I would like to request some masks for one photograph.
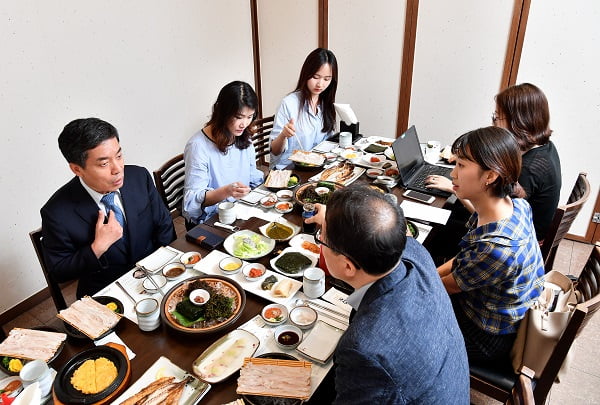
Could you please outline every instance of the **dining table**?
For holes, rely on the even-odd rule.
[[[245,306],[239,318],[226,328],[210,334],[186,334],[172,329],[163,323],[155,330],[150,332],[142,332],[135,322],[124,317],[115,327],[115,331],[119,338],[136,354],[131,361],[131,379],[129,384],[133,384],[152,365],[162,356],[166,357],[173,363],[185,371],[192,372],[192,362],[216,340],[256,317],[261,311],[263,307],[272,302],[264,298],[247,292]],[[221,382],[212,384],[211,388],[201,400],[201,404],[223,404],[241,397],[236,393],[238,372]],[[58,370],[77,354],[86,349],[94,347],[94,343],[88,339],[73,339],[69,337],[66,344],[58,356],[50,365]],[[171,243],[170,247],[181,252],[197,251],[204,257],[210,254],[211,250],[187,240],[184,234]],[[246,219],[238,219],[232,224],[240,228],[258,232],[258,228],[268,222],[264,219],[252,216]],[[322,168],[291,168],[300,179],[300,184],[307,182],[313,176],[323,170]],[[225,238],[231,235],[231,231],[215,226],[217,215],[199,226]],[[295,203],[295,209],[282,216],[288,221],[302,228],[301,205]],[[270,261],[276,253],[287,246],[287,242],[278,242],[273,252],[269,255],[253,261],[259,262],[270,268]],[[402,203],[404,188],[394,187],[388,191],[397,197],[398,203]],[[443,207],[446,202],[445,198],[437,197],[431,205],[435,207]],[[368,184],[373,182],[363,174],[353,184]],[[124,299],[123,306],[133,306],[133,302]],[[326,279],[329,287],[332,280],[329,274]],[[222,250],[222,245],[216,249]]]

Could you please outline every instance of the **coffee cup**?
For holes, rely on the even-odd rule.
[[[42,360],[38,359],[27,363],[24,365],[19,374],[24,388],[25,387],[37,382],[41,393],[41,397],[47,396],[50,392],[52,385],[53,376],[46,362]]]
[[[135,311],[137,316],[138,324],[140,330],[145,331],[152,331],[158,328],[160,324],[160,317],[159,304],[157,300],[153,298],[146,298],[137,302],[135,306]]]
[[[303,277],[303,291],[306,296],[310,298],[317,298],[321,296],[325,293],[325,272],[321,269],[317,267],[311,267],[304,270]]]
[[[235,210],[233,202],[226,201],[219,204],[218,207],[218,212],[219,222],[226,224],[232,224],[237,219]]]
[[[352,144],[352,133],[350,132],[340,132],[339,137],[339,147],[342,148],[346,148],[351,146]]]

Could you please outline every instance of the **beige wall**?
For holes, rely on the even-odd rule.
[[[532,1],[517,82],[530,82],[539,86],[545,93],[549,101],[551,118],[551,127],[554,131],[551,139],[555,143],[560,155],[563,180],[561,195],[561,203],[565,203],[580,171],[587,172],[592,190],[590,198],[581,210],[569,233],[580,235],[584,235],[587,229],[598,193],[600,182],[600,74],[600,30],[597,25],[600,20],[600,3],[595,1],[564,2],[559,0],[548,0],[543,2]]]
[[[27,233],[40,226],[39,209],[56,189],[72,177],[57,147],[57,137],[66,123],[75,118],[97,116],[114,124],[120,132],[126,160],[152,170],[172,156],[182,151],[186,141],[206,121],[219,89],[227,82],[238,79],[254,83],[249,2],[233,0],[210,1],[102,1],[25,2],[13,0],[0,2],[0,48],[3,52],[0,67],[0,98],[2,149],[0,184],[2,195],[0,226],[0,268],[3,288],[0,297],[1,313],[45,287],[45,282]]]

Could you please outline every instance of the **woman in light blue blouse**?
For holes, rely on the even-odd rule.
[[[251,140],[251,133],[249,126],[255,117],[255,113],[258,103],[257,96],[249,84],[239,81],[234,81],[222,88],[213,107],[212,116],[203,129],[194,135],[187,143],[184,150],[185,170],[185,182],[183,206],[183,215],[186,220],[186,227],[190,229],[197,224],[203,222],[216,213],[218,203],[225,200],[233,201],[246,195],[263,181],[263,173],[256,168],[255,150]]]
[[[275,116],[273,129],[271,133],[271,147],[270,166],[280,169],[291,163],[289,158],[294,149],[309,150],[333,134],[335,123],[335,112],[334,105],[338,79],[338,69],[336,57],[329,49],[317,48],[308,55],[303,65],[295,91],[284,98]]]

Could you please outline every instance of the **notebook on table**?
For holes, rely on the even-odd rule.
[[[449,197],[451,193],[432,188],[427,188],[425,184],[425,179],[431,175],[437,175],[446,177],[450,179],[451,168],[431,164],[425,161],[414,124],[403,134],[393,142],[392,147],[399,172],[399,184],[405,188],[422,192],[428,194],[443,197]]]

